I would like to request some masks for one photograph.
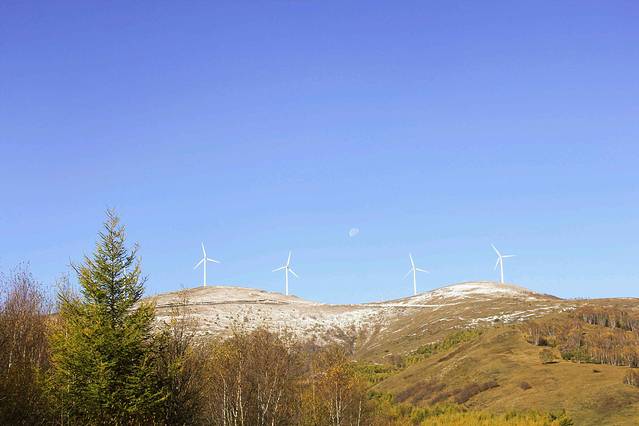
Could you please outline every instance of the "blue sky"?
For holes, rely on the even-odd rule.
[[[283,263],[289,249],[293,250],[293,266],[302,279],[291,279],[291,292],[305,298],[337,303],[399,297],[410,293],[408,252],[432,274],[419,276],[420,291],[460,281],[497,279],[491,243],[517,256],[506,263],[506,281],[565,297],[639,296],[639,5],[633,1],[430,2],[283,1],[250,2],[76,2],[1,2],[0,16],[0,271],[28,260],[36,277],[48,286],[92,248],[107,208],[115,207],[127,225],[131,241],[139,241],[149,294],[194,286],[201,282],[201,271],[193,271],[203,240],[210,255],[224,262],[209,267],[209,282],[283,291],[283,276],[270,271]],[[361,232],[351,239],[347,231],[355,226]]]

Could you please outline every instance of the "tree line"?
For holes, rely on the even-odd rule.
[[[563,359],[579,362],[585,362],[634,367],[639,367],[639,318],[634,314],[614,306],[590,306],[586,305],[578,308],[569,313],[560,314],[560,318],[551,318],[529,321],[522,325],[522,329],[529,343],[540,346],[546,346],[556,348]]]

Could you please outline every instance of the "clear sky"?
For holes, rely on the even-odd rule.
[[[635,1],[405,1],[276,1],[150,2],[52,2],[2,1],[0,7],[0,271],[28,260],[36,277],[48,286],[93,247],[107,208],[115,207],[127,225],[131,241],[139,241],[150,294],[200,284],[202,271],[193,271],[203,240],[210,255],[224,263],[208,267],[209,282],[283,291],[283,275],[271,273],[293,249],[293,267],[301,278],[291,280],[291,292],[305,298],[336,303],[400,297],[411,293],[408,252],[432,274],[418,276],[420,291],[462,281],[497,279],[491,245],[518,256],[506,262],[506,281],[565,297],[639,296],[639,4]],[[349,238],[351,227],[361,231]]]

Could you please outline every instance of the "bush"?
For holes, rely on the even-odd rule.
[[[500,386],[493,380],[486,382],[481,384],[473,383],[460,390],[455,397],[455,401],[459,404],[467,402],[471,398],[476,395],[489,389],[491,389]]]
[[[398,371],[398,368],[392,365],[383,364],[362,363],[358,362],[353,364],[353,366],[355,373],[367,382],[371,386],[380,382],[389,377]]]
[[[532,386],[527,382],[524,381],[520,383],[519,386],[522,390],[527,390],[532,388]]]
[[[545,349],[541,350],[539,354],[540,361],[544,364],[554,363],[556,359],[556,357],[554,353],[551,349]]]
[[[400,403],[412,399],[413,402],[417,402],[422,400],[431,398],[432,395],[443,390],[445,388],[445,384],[439,383],[439,384],[434,381],[427,382],[423,381],[407,388],[395,396],[395,401]]]

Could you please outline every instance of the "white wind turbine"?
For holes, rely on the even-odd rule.
[[[205,249],[203,242],[201,244],[203,253],[203,257],[194,267],[194,269],[197,269],[202,263],[203,265],[203,286],[206,287],[207,283],[207,262],[211,262],[219,264],[221,262],[220,261],[213,259],[207,257]]]
[[[502,255],[498,250],[492,243],[491,245],[492,247],[496,253],[498,257],[494,269],[496,269],[498,265],[499,267],[500,265],[500,275],[501,283],[504,284],[504,271],[503,260],[504,258],[508,258],[515,257],[515,255]]]
[[[280,267],[273,270],[272,272],[276,272],[281,270],[285,270],[285,294],[287,295],[289,294],[288,287],[288,274],[289,272],[294,276],[298,278],[300,277],[294,272],[290,266],[291,256],[291,251],[289,251],[288,259],[287,260],[286,264]]]
[[[411,264],[411,268],[408,272],[404,277],[404,279],[410,275],[412,272],[413,276],[413,283],[414,295],[418,294],[417,293],[416,282],[416,272],[421,272],[430,273],[428,272],[430,271],[419,268],[416,267],[414,261],[411,254],[409,252],[409,256]]]

